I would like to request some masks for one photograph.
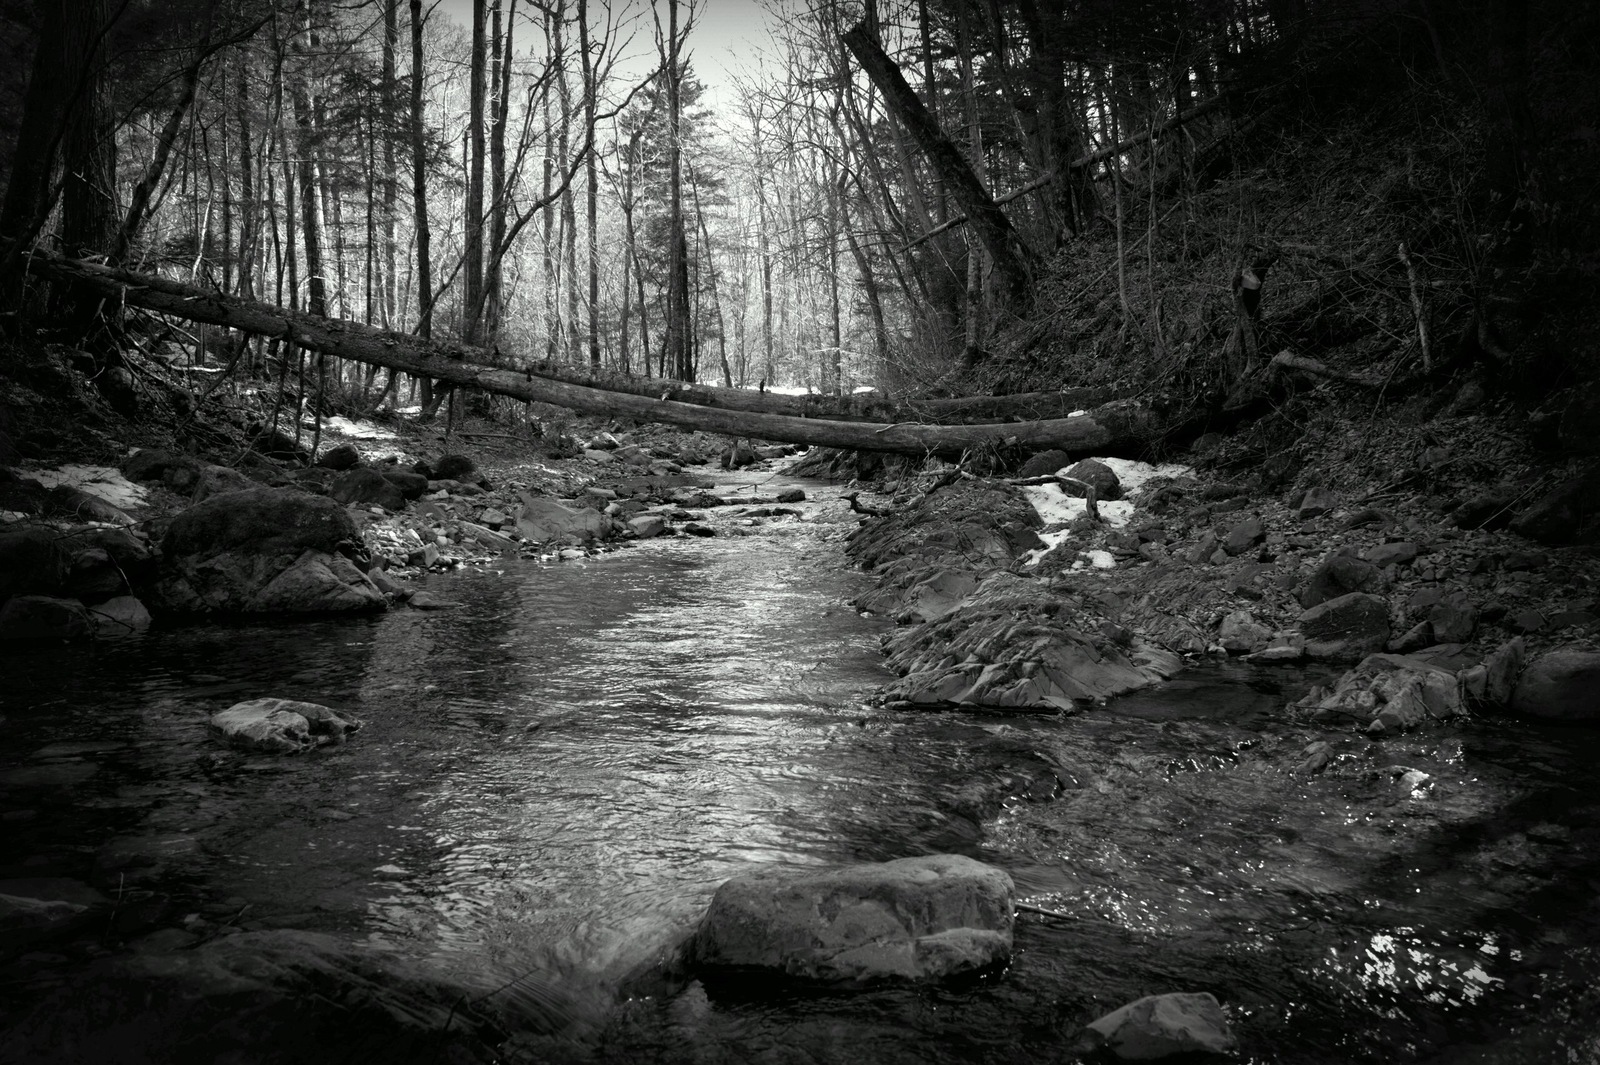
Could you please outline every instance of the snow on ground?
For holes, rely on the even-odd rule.
[[[147,503],[147,489],[126,479],[116,468],[73,464],[55,468],[25,471],[25,476],[34,479],[47,488],[68,485],[122,509],[140,507]]]
[[[1021,489],[1044,523],[1044,529],[1038,534],[1046,546],[1024,555],[1024,564],[1032,565],[1067,538],[1069,532],[1063,527],[1086,513],[1086,499],[1066,495],[1059,484],[1025,486]],[[1124,499],[1098,503],[1098,511],[1107,525],[1113,528],[1123,528],[1129,523],[1136,509],[1135,504],[1128,498],[1136,493],[1150,480],[1158,478],[1175,478],[1193,474],[1193,468],[1177,464],[1153,464],[1118,458],[1100,458],[1118,477]],[[1107,551],[1084,552],[1073,568],[1082,568],[1086,560],[1096,568],[1112,568],[1115,562]]]

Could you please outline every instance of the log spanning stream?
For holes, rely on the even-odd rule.
[[[829,487],[811,484],[799,517],[743,518],[736,506],[709,511],[717,539],[644,542],[587,563],[509,563],[427,581],[461,609],[363,619],[165,629],[125,642],[11,654],[0,702],[0,880],[99,890],[110,902],[65,934],[31,941],[0,925],[0,1061],[461,1061],[415,1028],[480,1029],[473,1045],[511,1062],[1067,1062],[1083,1022],[1145,993],[1208,989],[1230,1008],[1246,1061],[1303,1063],[1491,1060],[1446,1056],[1531,1023],[1547,1038],[1527,1060],[1583,1060],[1600,933],[1600,797],[1591,786],[1598,756],[1573,734],[1497,722],[1385,742],[1379,757],[1351,736],[1322,773],[1291,773],[1311,735],[1280,712],[1306,683],[1300,674],[1210,667],[1110,707],[1070,718],[884,713],[865,704],[884,676],[875,646],[887,623],[858,616],[847,602],[867,586],[841,554],[851,517]],[[1060,915],[1020,914],[1015,961],[1004,974],[954,987],[833,992],[766,986],[707,986],[685,974],[652,977],[659,956],[690,929],[719,881],[752,868],[877,860],[933,852],[961,852],[1009,869],[1028,904]],[[350,708],[368,723],[349,745],[289,759],[229,751],[205,732],[209,712],[267,694]],[[1393,763],[1430,774],[1425,784],[1400,790]]]

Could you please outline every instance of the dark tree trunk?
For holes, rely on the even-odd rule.
[[[886,104],[908,129],[987,252],[1001,281],[1001,287],[1008,309],[1022,311],[1032,302],[1034,257],[954,143],[950,141],[905,80],[898,67],[872,38],[863,23],[844,34],[842,39],[877,88],[884,94]]]

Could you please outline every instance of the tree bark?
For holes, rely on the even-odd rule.
[[[188,319],[285,339],[310,350],[529,401],[544,402],[587,413],[667,423],[710,432],[848,449],[957,456],[972,449],[1006,447],[1028,452],[1057,447],[1071,454],[1138,454],[1160,435],[1165,425],[1144,406],[1113,402],[1081,416],[1019,423],[962,425],[852,422],[730,410],[577,385],[551,377],[486,366],[487,352],[466,345],[434,343],[416,337],[247,301],[179,282],[40,252],[28,267],[48,279],[81,285],[113,300]]]
[[[842,40],[883,95],[887,104],[912,134],[928,161],[977,235],[997,272],[1008,307],[1016,312],[1025,309],[1031,302],[1033,290],[1034,256],[957,148],[946,136],[905,80],[899,69],[872,38],[863,23],[844,34]]]
[[[486,143],[485,119],[487,92],[487,0],[473,0],[473,15],[469,80],[469,135],[470,143],[466,192],[465,247],[465,285],[463,334],[470,343],[478,343],[482,338],[482,311],[484,295],[484,249],[483,240]]]
[[[419,310],[418,334],[425,339],[431,338],[433,308],[430,239],[431,235],[427,204],[427,164],[423,98],[423,25],[422,0],[409,0],[412,64],[410,90],[410,126],[413,172],[413,191]]]
[[[299,0],[295,10],[296,25],[292,28],[291,49],[297,57],[296,69],[291,79],[291,92],[297,132],[298,176],[302,213],[301,227],[303,231],[308,289],[308,308],[312,314],[326,315],[326,282],[322,253],[322,213],[316,162],[317,147],[315,133],[313,104],[309,88],[309,59],[307,48],[310,32],[310,10],[305,0]]]

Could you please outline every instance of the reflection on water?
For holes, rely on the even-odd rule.
[[[51,651],[10,659],[0,771],[6,876],[60,876],[127,885],[174,900],[173,912],[228,913],[236,927],[321,930],[506,971],[542,972],[606,1016],[566,1050],[579,1057],[655,1062],[1073,1060],[1072,1034],[1095,1014],[1150,992],[1209,989],[1231,1007],[1250,1061],[1419,1061],[1452,1047],[1497,1039],[1594,974],[1600,802],[1586,785],[1596,757],[1570,734],[1492,723],[1405,739],[1343,739],[1324,773],[1296,772],[1312,734],[1280,717],[1299,675],[1211,668],[1076,719],[884,714],[865,704],[884,676],[875,645],[885,626],[846,605],[864,584],[840,565],[846,508],[832,499],[753,529],[721,510],[719,539],[644,543],[586,563],[499,565],[430,582],[464,609],[342,621],[183,629],[72,653]],[[936,851],[964,852],[1010,869],[1026,902],[1014,965],[1001,979],[961,988],[746,996],[697,983],[626,995],[626,979],[691,928],[716,883],[757,866],[875,860]],[[205,734],[206,716],[235,700],[271,694],[350,708],[368,723],[350,745],[290,760],[229,752]],[[1426,788],[1397,784],[1408,768],[1431,774]],[[551,1061],[548,1044],[521,1056]]]

